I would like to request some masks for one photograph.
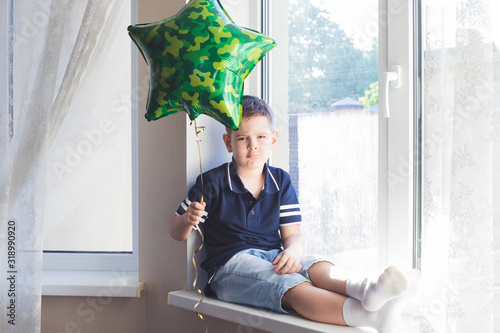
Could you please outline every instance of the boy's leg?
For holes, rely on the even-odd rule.
[[[305,283],[310,284],[310,282],[303,274],[293,274],[279,275],[275,272],[272,263],[279,251],[265,251],[252,249],[242,251],[234,256],[222,267],[213,276],[211,282],[211,288],[219,299],[224,301],[262,307],[286,314],[288,312],[282,308],[282,300],[284,295],[287,291],[295,286]]]
[[[344,302],[343,313],[345,322],[350,326],[366,326],[375,328],[379,333],[393,333],[398,327],[401,318],[401,314],[404,301],[402,297],[388,301],[380,310],[371,312],[366,310],[362,305],[360,301],[350,297]]]
[[[407,289],[409,284],[405,275],[398,269],[394,266],[390,266],[383,271],[377,278],[347,279],[344,274],[331,263],[322,261],[311,266],[308,271],[309,277],[315,286],[341,294],[352,297],[360,301],[365,309],[369,311],[376,311],[389,301],[402,295]]]
[[[309,283],[305,282],[290,289],[285,293],[282,300],[283,308],[292,309],[304,317],[315,321],[346,326],[347,324],[344,319],[343,312],[344,303],[347,298],[346,296],[330,291],[316,287]]]
[[[372,312],[365,310],[359,300],[316,287],[311,284],[306,282],[298,285],[288,290],[285,294],[283,300],[283,307],[293,309],[304,317],[315,321],[338,325],[359,326],[365,326],[372,327],[383,333],[391,333],[397,328],[400,319],[402,303],[402,299],[395,299],[388,302],[378,311]]]
[[[348,279],[345,273],[340,269],[331,263],[326,261],[319,261],[311,266],[307,271],[309,278],[313,283],[316,287],[334,292],[342,295],[349,296],[346,291],[346,287]]]

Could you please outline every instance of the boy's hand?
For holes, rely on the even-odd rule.
[[[185,216],[185,224],[188,225],[193,226],[193,227],[198,225],[200,221],[201,218],[205,213],[204,209],[206,205],[205,201],[201,204],[198,202],[192,202],[188,207]]]
[[[292,251],[286,249],[280,253],[274,260],[271,264],[275,265],[275,270],[279,275],[286,274],[299,273],[302,268],[300,257],[296,256]]]

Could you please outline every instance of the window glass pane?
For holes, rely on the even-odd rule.
[[[377,267],[377,237],[378,113],[378,22],[377,2],[370,0],[342,1],[300,0],[290,0],[288,10],[289,35],[288,98],[290,154],[290,172],[299,195],[304,222],[302,228],[308,253],[331,258],[340,266],[351,269],[371,269]]]
[[[45,251],[83,251],[132,252],[132,217],[131,124],[131,41],[126,32],[126,28],[131,22],[130,0],[113,7],[108,14],[115,15],[115,19],[108,18],[106,25],[87,67],[86,72],[82,74],[77,90],[70,106],[70,114],[51,149],[47,166],[46,209],[44,247]],[[68,47],[72,46],[68,37]]]

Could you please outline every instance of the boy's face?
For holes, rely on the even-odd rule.
[[[247,169],[260,168],[260,170],[267,161],[271,152],[275,147],[278,135],[276,130],[272,131],[268,118],[264,116],[243,117],[240,127],[237,131],[232,131],[230,135],[224,134],[223,138],[228,152],[232,153],[238,169],[242,168]]]

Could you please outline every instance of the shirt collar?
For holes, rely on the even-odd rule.
[[[231,190],[235,193],[242,194],[247,193],[247,191],[237,172],[235,163],[234,159],[229,163],[227,165],[227,171],[228,183]],[[268,167],[267,162],[264,166],[265,182],[263,191],[269,194],[273,194],[279,191],[280,189],[277,182],[275,178]]]

